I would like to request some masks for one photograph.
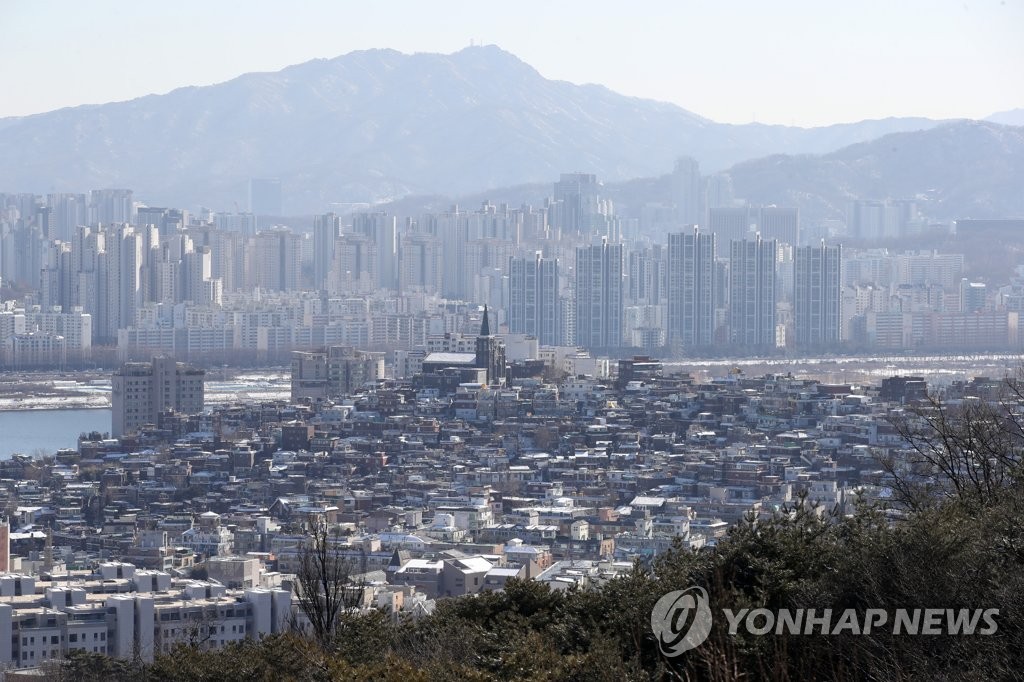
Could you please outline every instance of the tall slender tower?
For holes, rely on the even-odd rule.
[[[621,244],[611,244],[604,238],[601,243],[589,246],[577,247],[575,283],[576,344],[588,348],[616,348],[622,344],[623,314],[623,248]]]
[[[795,346],[802,348],[818,348],[838,344],[842,338],[841,320],[842,282],[842,245],[828,246],[822,241],[820,245],[797,248],[794,253],[794,328]]]
[[[368,236],[374,241],[376,246],[378,286],[383,289],[398,290],[397,220],[395,216],[390,216],[384,212],[373,213],[357,214],[353,216],[353,232]]]
[[[539,251],[533,257],[513,257],[509,259],[508,323],[510,333],[535,335],[541,345],[558,345],[561,341],[561,309],[558,287],[558,260],[543,257]]]
[[[313,258],[314,274],[314,286],[320,289],[326,289],[326,281],[329,274],[334,257],[335,243],[340,233],[341,226],[340,219],[334,212],[314,216],[313,234],[314,246]]]
[[[716,238],[714,234],[703,233],[695,226],[692,233],[681,232],[668,235],[668,339],[670,346],[697,347],[708,347],[714,342],[716,297],[715,278]]]
[[[767,349],[775,346],[776,317],[775,313],[776,297],[776,269],[777,243],[773,240],[762,240],[758,234],[754,239],[735,240],[731,242],[729,265],[730,301],[729,310],[730,332],[730,342],[734,345],[749,349]]]
[[[672,193],[672,198],[676,208],[677,219],[684,225],[693,225],[702,222],[703,208],[702,203],[702,185],[698,160],[689,157],[682,157],[677,160],[671,177]]]

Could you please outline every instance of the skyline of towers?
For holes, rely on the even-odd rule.
[[[538,336],[543,344],[567,343],[595,349],[634,346],[653,352],[742,352],[850,342],[874,343],[863,317],[867,312],[904,315],[923,311],[988,313],[1002,308],[1000,288],[973,286],[961,301],[959,283],[966,266],[963,254],[857,250],[848,273],[831,266],[809,265],[798,209],[784,206],[713,205],[709,180],[694,189],[699,167],[684,157],[663,184],[664,200],[628,209],[641,217],[641,231],[614,214],[595,175],[582,173],[564,174],[540,208],[482,202],[474,209],[400,217],[380,211],[307,217],[305,230],[278,226],[258,228],[255,215],[135,205],[129,189],[110,189],[46,195],[3,195],[0,210],[0,273],[28,294],[21,306],[69,310],[79,307],[92,318],[95,342],[113,345],[121,330],[138,328],[140,340],[163,342],[163,329],[215,317],[221,302],[235,310],[262,301],[255,288],[268,293],[317,292],[323,297],[371,297],[383,316],[420,315],[418,321],[387,320],[402,335],[437,334],[456,324],[439,312],[464,302],[488,303],[496,329]],[[775,278],[763,262],[755,275],[752,257],[725,249],[722,231],[755,244],[757,231],[763,244],[776,242]],[[707,224],[695,228],[678,225],[678,210],[688,202],[706,205]],[[372,337],[369,321],[329,332],[356,344]],[[67,239],[47,239],[41,226],[56,235],[60,224],[78,221],[84,203],[90,227],[76,226]],[[622,257],[613,264],[592,258],[597,239]],[[130,218],[135,225],[114,222],[99,227],[99,218]],[[540,262],[545,285],[525,271]],[[828,284],[827,296],[808,281],[823,276]],[[537,288],[543,288],[543,317],[532,297]],[[571,215],[579,231],[562,233]],[[841,260],[845,253],[825,251],[827,259]],[[856,308],[840,313],[838,300]],[[823,227],[813,224],[809,232],[817,236]]]
[[[207,211],[205,223],[176,208],[141,207],[134,227],[82,228],[70,242],[44,242],[40,258],[40,304],[45,307],[82,305],[95,318],[98,341],[113,342],[115,331],[154,319],[152,310],[137,319],[132,312],[149,303],[218,305],[225,293],[237,294],[253,287],[270,292],[298,291],[312,287],[333,295],[443,294],[447,273],[456,274],[461,293],[448,299],[485,301],[495,310],[496,322],[514,333],[538,335],[544,344],[573,343],[592,348],[637,344],[650,349],[666,344],[675,352],[688,348],[710,349],[724,343],[737,348],[773,346],[766,321],[755,334],[741,319],[739,309],[750,302],[754,288],[741,289],[743,263],[717,251],[719,236],[696,226],[692,234],[670,233],[664,243],[603,238],[598,250],[614,249],[621,256],[612,263],[594,261],[592,247],[578,244],[597,235],[577,236],[560,244],[545,228],[546,214],[525,206],[516,210],[484,202],[479,210],[425,215],[398,227],[397,217],[382,212],[354,214],[350,226],[331,213],[313,217],[313,231],[304,235],[281,226],[262,230],[253,236],[217,228],[225,216]],[[798,212],[770,206],[719,212],[742,226],[755,214],[756,223],[798,240]],[[109,274],[111,259],[122,258],[113,235],[142,241],[135,296],[121,290],[136,287],[125,265],[118,265],[113,279]],[[787,251],[785,270],[774,283],[776,299],[793,297],[793,251]],[[581,267],[563,270],[553,262],[575,251]],[[393,268],[395,288],[382,286],[381,266]],[[544,290],[542,309],[531,298],[539,287]],[[389,250],[394,236],[394,254],[380,258],[379,244]],[[545,283],[538,285],[533,271],[539,261]],[[599,274],[610,267],[618,274],[613,280]],[[762,312],[762,320],[771,320],[773,312]],[[125,199],[126,192],[110,190]],[[793,317],[782,318],[791,327]]]

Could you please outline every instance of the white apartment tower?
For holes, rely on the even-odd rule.
[[[670,346],[695,347],[709,347],[715,342],[715,326],[716,294],[715,279],[716,235],[705,233],[695,226],[692,233],[681,232],[668,235],[668,264],[667,268],[668,294],[668,323],[667,338]]]
[[[619,347],[622,343],[622,335],[624,311],[623,304],[623,248],[621,244],[611,244],[605,239],[599,244],[576,248],[576,271],[575,284],[576,344],[589,349],[605,349]]]
[[[842,246],[826,246],[823,241],[819,246],[798,247],[794,253],[794,334],[796,346],[803,348],[820,348],[838,344],[842,338]]]
[[[748,349],[764,349],[774,347],[776,338],[776,270],[777,242],[773,240],[763,240],[758,234],[754,239],[734,240],[730,244],[729,275],[730,300],[729,305],[730,341],[733,345]]]
[[[558,260],[543,257],[539,251],[532,257],[509,258],[508,285],[508,321],[510,334],[530,334],[537,338],[540,344],[553,346],[561,344],[561,306],[559,296]]]
[[[101,303],[100,326],[97,333],[100,338],[109,341],[116,340],[118,330],[134,325],[136,309],[143,301],[145,289],[143,281],[144,257],[143,241],[140,234],[131,226],[124,225],[108,232],[105,244],[106,249],[100,264],[99,274],[101,295],[103,299]]]

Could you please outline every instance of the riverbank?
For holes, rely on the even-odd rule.
[[[109,409],[111,405],[111,373],[79,372],[6,374],[0,381],[0,412],[93,409]],[[216,370],[208,372],[205,386],[206,406],[212,406],[241,401],[263,402],[290,399],[290,373],[279,368],[262,371],[234,371]]]
[[[111,413],[109,409],[29,409],[14,411],[0,411],[0,459],[7,459],[16,454],[35,456],[50,455],[61,449],[68,448],[77,449],[79,434],[92,432],[109,433],[111,428]]]

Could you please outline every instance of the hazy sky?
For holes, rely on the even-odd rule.
[[[359,49],[387,46],[404,52],[453,52],[474,42],[496,44],[530,63],[548,78],[599,83],[625,94],[670,101],[716,121],[815,125],[889,116],[980,117],[1024,104],[1024,0],[886,0],[789,0],[624,2],[620,0],[409,1],[363,0],[356,2],[206,1],[0,0],[0,117],[35,113],[65,106],[126,99],[183,86],[222,82],[247,71],[269,71],[317,57],[331,57]]]

